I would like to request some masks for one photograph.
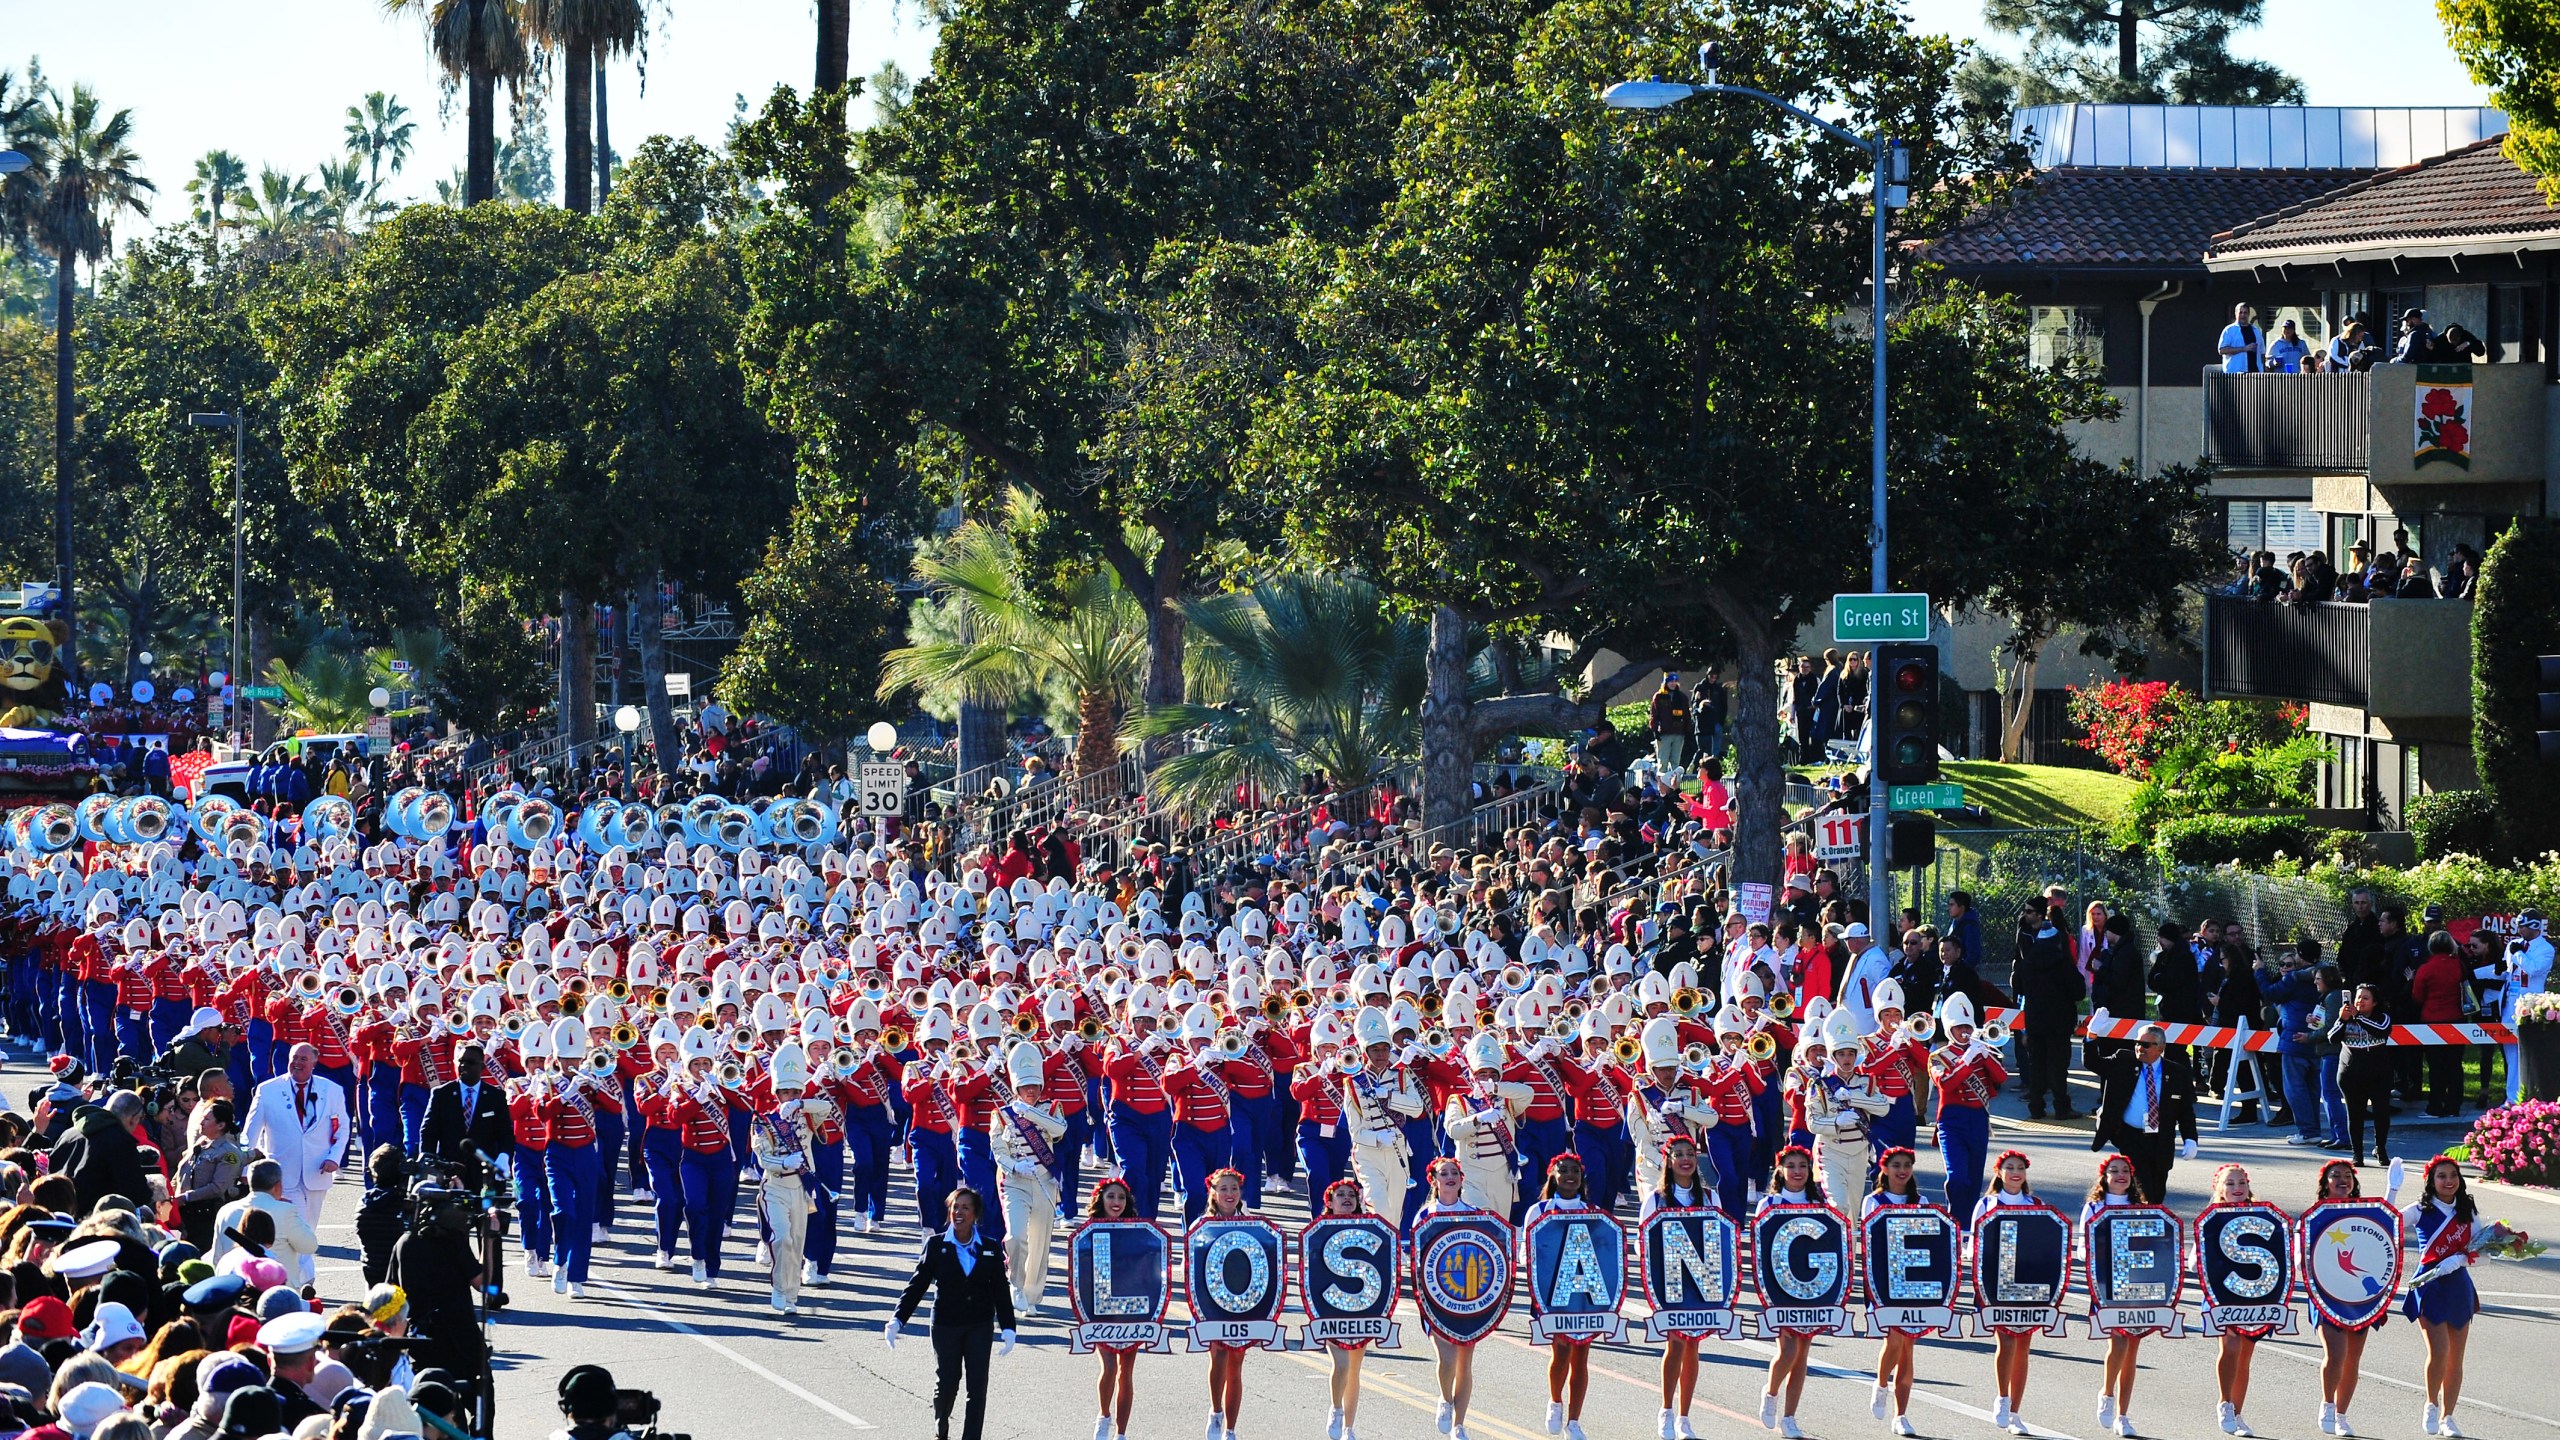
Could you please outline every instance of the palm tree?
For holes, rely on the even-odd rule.
[[[241,206],[243,226],[260,234],[272,236],[295,230],[317,219],[322,199],[305,177],[286,173],[270,165],[262,167],[257,188],[248,192]]]
[[[390,173],[397,175],[414,148],[415,123],[409,120],[406,106],[383,91],[369,92],[360,106],[347,107],[345,137],[347,153],[362,158],[367,168],[363,196],[369,202],[379,202],[386,159]]]
[[[1158,766],[1150,787],[1181,808],[1205,808],[1247,782],[1273,792],[1294,788],[1308,772],[1319,772],[1337,787],[1364,784],[1393,757],[1413,754],[1419,740],[1428,630],[1422,621],[1391,616],[1373,586],[1358,577],[1290,574],[1264,580],[1249,592],[1215,595],[1183,606],[1195,643],[1195,702],[1144,709],[1128,728],[1132,740],[1190,738],[1198,744]]]
[[[514,86],[525,74],[528,59],[518,0],[382,0],[385,11],[395,14],[411,13],[423,16],[435,60],[449,78],[461,82],[466,92],[467,154],[463,203],[483,204],[496,198],[496,88],[500,80]]]
[[[206,226],[208,235],[218,250],[220,232],[225,223],[224,212],[230,200],[245,191],[248,181],[246,165],[235,155],[223,148],[208,152],[195,163],[195,177],[183,187],[194,203],[191,219]]]
[[[74,334],[77,265],[84,260],[94,264],[110,250],[114,223],[121,213],[147,215],[153,184],[139,173],[140,158],[130,143],[132,121],[129,109],[107,114],[93,89],[76,84],[67,98],[52,86],[17,134],[17,145],[32,161],[25,174],[38,177],[29,224],[35,240],[56,262],[56,376],[55,453],[57,554],[62,614],[76,615],[73,520]]]
[[[564,205],[580,214],[592,213],[595,198],[593,136],[595,70],[600,54],[628,49],[637,43],[646,23],[639,0],[524,0],[524,20],[527,37],[535,44],[561,51],[564,78],[565,168]]]
[[[850,0],[816,0],[816,50],[814,91],[822,92],[843,87],[849,77]]]
[[[350,153],[337,161],[322,161],[315,173],[318,185],[309,210],[315,220],[326,228],[343,233],[365,218],[369,192],[365,182],[363,158]]]
[[[911,690],[953,701],[1002,704],[1058,686],[1070,693],[1077,715],[1077,772],[1096,773],[1117,761],[1121,717],[1140,680],[1146,649],[1142,611],[1108,566],[1089,567],[1049,596],[1034,592],[1021,575],[1022,562],[1010,536],[1031,516],[1035,503],[1017,491],[1008,525],[970,522],[918,552],[913,571],[930,595],[910,629],[910,644],[885,655],[879,693],[884,700]]]
[[[0,142],[27,133],[40,114],[46,88],[40,68],[31,61],[23,83],[12,72],[0,68]],[[22,250],[28,245],[32,220],[42,180],[30,170],[0,177],[0,243]]]
[[[326,734],[363,730],[372,713],[370,691],[379,684],[387,688],[394,677],[388,668],[388,652],[321,649],[305,654],[297,665],[279,658],[271,661],[266,672],[267,682],[283,690],[279,716],[290,729],[307,729]]]

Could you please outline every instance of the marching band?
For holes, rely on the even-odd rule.
[[[1959,994],[1914,1015],[1892,979],[1869,989],[1871,1024],[1748,957],[1710,991],[1687,962],[1659,975],[1622,944],[1595,958],[1543,927],[1509,944],[1412,895],[1247,899],[924,867],[891,838],[752,816],[704,840],[678,817],[528,827],[521,797],[474,842],[412,795],[397,840],[320,837],[284,854],[221,815],[185,867],[173,841],[50,855],[8,850],[12,1010],[57,1052],[98,1068],[153,1055],[207,1008],[237,1041],[224,1062],[242,1086],[275,1074],[292,1045],[311,1043],[357,1107],[362,1144],[417,1149],[427,1098],[473,1045],[501,1081],[516,1143],[497,1163],[513,1185],[527,1273],[581,1299],[622,1188],[648,1207],[657,1267],[716,1289],[742,1191],[777,1316],[832,1282],[841,1231],[945,1233],[955,1186],[990,1199],[975,1228],[1000,1248],[1013,1311],[1027,1322],[1048,1306],[1053,1251],[1068,1255],[1067,1309],[1080,1346],[1102,1355],[1096,1440],[1126,1434],[1138,1353],[1157,1347],[1178,1233],[1221,1224],[1270,1252],[1192,1300],[1261,1337],[1282,1306],[1292,1241],[1259,1215],[1267,1194],[1303,1185],[1327,1253],[1297,1256],[1301,1308],[1319,1329],[1381,1303],[1357,1242],[1386,1246],[1383,1312],[1409,1296],[1437,1348],[1442,1432],[1465,1440],[1474,1352],[1523,1276],[1540,1317],[1649,1305],[1663,1330],[1661,1436],[1690,1437],[1701,1341],[1731,1333],[1741,1271],[1755,1275],[1775,1352],[1759,1409],[1763,1425],[1790,1437],[1817,1338],[1855,1330],[1854,1301],[1952,1317],[1963,1274],[1985,1295],[1986,1245],[2003,1246],[1989,1315],[2053,1311],[2069,1288],[2073,1241],[2039,1249],[1985,1220],[2016,1206],[2047,1211],[2014,1150],[1984,1170],[2005,1034]],[[2428,1433],[2456,1435],[2462,1334],[2477,1306],[2464,1265],[2486,1248],[2458,1164],[2435,1161],[2389,1255],[2356,1258],[2396,1280],[2402,1242],[2422,1255],[2411,1312],[2430,1342]],[[2388,1309],[2324,1295],[2309,1235],[2284,1260],[2280,1299],[2308,1288],[2324,1335],[2323,1431],[2344,1436],[2363,1335]],[[1874,1415],[1903,1435],[1923,1324],[1881,1326]],[[1579,1438],[1589,1331],[1552,1329],[1548,1431]],[[2021,1435],[2034,1332],[2049,1325],[1996,1324],[1997,1424]],[[2100,1429],[2131,1437],[2135,1355],[2157,1327],[2108,1331]],[[2173,1216],[2166,1255],[2127,1250],[2250,1314],[2219,1250],[2185,1249]],[[1210,1344],[1210,1440],[1234,1440],[1250,1340]],[[2157,1210],[2122,1157],[2108,1157],[2078,1223],[2080,1254],[2114,1209]],[[2259,1318],[2219,1328],[2224,1431],[2239,1436]],[[1389,1341],[1327,1337],[1335,1440],[1354,1435],[1363,1353]],[[1935,1246],[1898,1269],[1914,1293],[1861,1296],[1850,1261],[1872,1245]],[[1924,1116],[1945,1169],[1937,1206],[1914,1174]],[[2239,1167],[2217,1174],[2213,1210],[2260,1210]],[[1550,1231],[1591,1252],[1541,1294]],[[2323,1201],[2366,1204],[2342,1162],[2322,1174]],[[890,1214],[893,1166],[913,1179],[913,1217]]]

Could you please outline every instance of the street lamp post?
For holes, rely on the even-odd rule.
[[[1699,63],[1707,82],[1701,86],[1655,80],[1621,82],[1609,87],[1601,98],[1611,108],[1638,110],[1663,109],[1698,95],[1735,95],[1760,101],[1784,111],[1828,135],[1864,150],[1872,161],[1873,213],[1871,240],[1871,461],[1870,590],[1881,595],[1888,590],[1886,427],[1887,368],[1886,231],[1888,212],[1908,203],[1909,151],[1898,141],[1883,135],[1863,137],[1769,93],[1747,87],[1717,83],[1717,46],[1712,42],[1700,46]],[[1883,668],[1871,655],[1868,839],[1870,934],[1881,945],[1894,897],[1889,865],[1889,795],[1881,777],[1874,737],[1886,703]]]
[[[641,722],[641,713],[637,707],[626,704],[618,707],[614,712],[613,722],[621,737],[626,785],[632,775],[635,763],[634,750],[634,736]]]
[[[234,436],[234,491],[232,499],[231,528],[233,539],[233,605],[232,609],[230,675],[233,686],[243,688],[243,620],[245,573],[245,544],[243,534],[243,482],[245,443],[245,421],[238,407],[228,412],[191,412],[186,423],[194,428],[228,428]],[[241,712],[246,706],[234,710],[235,729]]]

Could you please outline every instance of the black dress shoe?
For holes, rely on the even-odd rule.
[[[2060,1121],[2074,1121],[2082,1117],[2080,1113],[2068,1107],[2063,1107],[2056,1110],[2054,1118]]]

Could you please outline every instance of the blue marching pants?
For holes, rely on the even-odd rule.
[[[529,1255],[547,1262],[553,1254],[552,1215],[553,1210],[545,1151],[530,1149],[518,1144],[514,1152],[515,1189],[518,1215],[522,1221],[524,1246]]]
[[[117,1053],[116,1004],[117,986],[112,982],[93,982],[82,982],[81,991],[83,1026],[86,1042],[85,1059],[92,1071],[103,1074],[110,1070]]]
[[[1783,1095],[1779,1085],[1774,1082],[1752,1098],[1754,1141],[1752,1152],[1753,1174],[1765,1177],[1771,1173],[1786,1120]]]
[[[809,1221],[804,1247],[804,1259],[823,1275],[831,1270],[837,1247],[839,1218],[841,1213],[846,1156],[843,1143],[813,1142],[812,1162],[815,1183],[812,1187],[816,1208]]]
[[[1519,1225],[1529,1204],[1533,1203],[1544,1184],[1547,1168],[1554,1158],[1571,1149],[1572,1133],[1569,1121],[1560,1116],[1542,1120],[1524,1120],[1517,1126],[1521,1172],[1511,1213],[1506,1219],[1515,1227]],[[1401,1228],[1409,1231],[1409,1220]]]
[[[945,1228],[947,1221],[946,1203],[949,1192],[957,1182],[959,1170],[955,1144],[951,1134],[920,1128],[909,1132],[908,1138],[914,1171],[917,1202],[922,1225],[928,1236]]]
[[[1629,1185],[1632,1160],[1632,1143],[1625,1124],[1598,1126],[1578,1121],[1574,1135],[1574,1151],[1583,1162],[1587,1196],[1594,1205],[1604,1210],[1613,1208],[1618,1197]]]
[[[849,1107],[845,1123],[852,1189],[847,1205],[852,1213],[867,1215],[875,1224],[885,1220],[890,1157],[896,1143],[886,1105]]]
[[[1301,1115],[1299,1101],[1284,1088],[1275,1090],[1272,1098],[1275,1109],[1275,1123],[1261,1137],[1265,1174],[1294,1179],[1296,1174],[1297,1154],[1294,1146]]]
[[[148,1013],[120,1008],[114,1012],[115,1045],[117,1055],[133,1060],[137,1065],[147,1064],[157,1055],[150,1038]]]
[[[262,1018],[252,1018],[246,1028],[246,1038],[244,1046],[248,1054],[248,1066],[254,1083],[262,1083],[278,1074],[274,1062],[274,1033],[272,1023]]]
[[[544,1153],[545,1169],[551,1192],[553,1231],[557,1262],[571,1282],[583,1282],[588,1276],[598,1193],[603,1172],[603,1148],[599,1142],[582,1146],[550,1145]]]
[[[1989,1132],[1987,1110],[1981,1107],[1941,1104],[1938,1116],[1939,1151],[1945,1171],[1944,1193],[1950,1214],[1970,1217],[1981,1191],[1987,1162]]]
[[[1748,1194],[1752,1178],[1748,1169],[1753,1138],[1745,1127],[1729,1122],[1715,1125],[1706,1132],[1707,1148],[1718,1177],[1719,1207],[1738,1225],[1748,1224]]]
[[[1175,1125],[1172,1137],[1172,1163],[1186,1227],[1206,1211],[1208,1177],[1230,1164],[1235,1133],[1230,1129],[1207,1130],[1187,1123]]]
[[[653,1202],[657,1254],[671,1256],[675,1253],[685,1214],[682,1168],[683,1148],[676,1131],[657,1127],[643,1127],[643,1151]]]
[[[431,1092],[426,1085],[407,1083],[401,1083],[399,1104],[402,1148],[413,1157],[422,1153],[421,1132],[424,1115]]]
[[[703,1266],[708,1277],[716,1279],[720,1276],[722,1239],[735,1203],[739,1186],[739,1169],[726,1152],[709,1154],[683,1149],[680,1160],[680,1185],[692,1260]]]
[[[1884,1149],[1897,1147],[1911,1148],[1915,1146],[1917,1126],[1915,1102],[1910,1095],[1895,1097],[1886,1113],[1875,1120],[1869,1131],[1873,1149],[1879,1153]]]
[[[1430,1114],[1403,1121],[1400,1128],[1405,1138],[1408,1152],[1408,1182],[1398,1218],[1399,1234],[1409,1236],[1420,1207],[1430,1198],[1427,1176],[1430,1163],[1439,1153],[1440,1127]]]
[[[1081,1174],[1084,1152],[1093,1139],[1092,1112],[1088,1109],[1081,1109],[1064,1115],[1065,1130],[1055,1148],[1056,1168],[1060,1186],[1059,1215],[1065,1218],[1078,1210],[1081,1194]]]
[[[255,1085],[249,1047],[244,1044],[231,1045],[225,1058],[225,1067],[232,1084],[235,1097],[249,1096]],[[412,1146],[409,1153],[416,1154],[416,1148]]]
[[[1324,1191],[1348,1172],[1350,1145],[1348,1126],[1335,1124],[1329,1137],[1322,1133],[1326,1127],[1314,1121],[1302,1120],[1297,1127],[1297,1155],[1300,1174],[1304,1177],[1310,1213],[1321,1214]]]
[[[368,1155],[376,1148],[385,1145],[403,1149],[405,1135],[402,1110],[402,1084],[398,1068],[387,1061],[377,1061],[365,1080],[366,1109],[363,1145]]]
[[[970,1186],[981,1198],[982,1217],[978,1226],[999,1242],[1004,1239],[1003,1207],[998,1190],[989,1134],[983,1130],[972,1128],[960,1131],[957,1137],[957,1163],[962,1182]]]
[[[1245,1207],[1258,1210],[1263,1202],[1267,1139],[1279,1126],[1280,1106],[1275,1095],[1257,1097],[1234,1096],[1232,1111],[1236,1122],[1231,1139],[1231,1163],[1243,1176],[1243,1195]]]
[[[1110,1142],[1133,1194],[1137,1215],[1151,1221],[1158,1217],[1165,1176],[1172,1157],[1174,1123],[1169,1110],[1147,1114],[1115,1102],[1109,1120]]]
[[[1086,1104],[1084,1110],[1092,1152],[1097,1162],[1106,1167],[1117,1162],[1111,1134],[1103,1082],[1099,1076],[1089,1076],[1085,1082]],[[1070,1207],[1077,1205],[1078,1197],[1071,1194],[1063,1196]]]
[[[155,999],[149,1013],[148,1025],[153,1054],[158,1054],[170,1046],[179,1030],[183,1029],[192,1017],[193,1006],[185,1001],[169,999]]]
[[[597,1171],[592,1208],[594,1225],[610,1227],[616,1219],[616,1176],[626,1144],[628,1122],[625,1116],[597,1106],[595,1152],[597,1159]]]

